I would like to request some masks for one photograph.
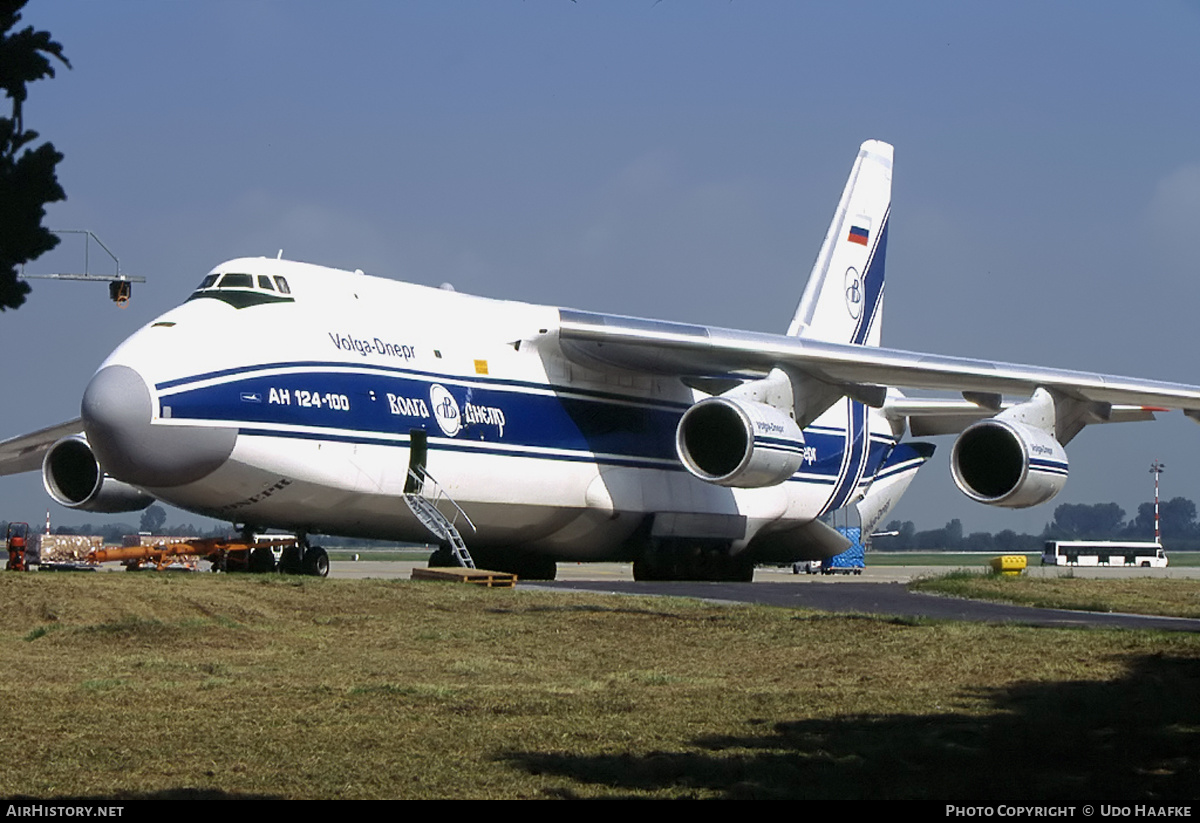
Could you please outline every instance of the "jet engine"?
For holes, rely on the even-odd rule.
[[[686,411],[678,424],[676,435],[677,454],[687,470],[700,479],[722,486],[749,488],[772,486],[783,482],[799,469],[803,461],[804,439],[800,429],[792,418],[774,406],[737,397],[719,396],[700,401]]]
[[[1030,507],[1050,500],[1063,488],[1068,476],[1068,463],[1065,451],[1053,435],[1039,428],[1023,423],[998,417],[980,421],[965,429],[954,444],[951,455],[952,476],[959,489],[971,499],[985,504],[1016,508]]]
[[[69,508],[101,513],[114,513],[141,510],[154,502],[154,498],[127,484],[114,479],[104,472],[85,437],[71,436],[58,441],[46,452],[42,470],[44,487],[49,495],[57,502]]]

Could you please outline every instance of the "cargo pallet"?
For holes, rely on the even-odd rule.
[[[433,567],[427,568],[417,567],[412,570],[411,578],[423,580],[438,580],[442,581],[466,583],[494,588],[509,588],[514,587],[518,579],[516,574],[458,567]]]

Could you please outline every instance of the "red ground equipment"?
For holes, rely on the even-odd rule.
[[[26,571],[26,551],[29,534],[29,526],[26,522],[19,523],[9,523],[6,534],[6,546],[8,553],[7,570],[20,571]]]

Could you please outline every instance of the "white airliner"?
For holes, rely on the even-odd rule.
[[[458,507],[462,536],[479,566],[550,578],[558,560],[633,560],[637,578],[748,579],[755,563],[825,559],[847,547],[847,540],[819,518],[838,509],[851,509],[868,531],[881,521],[931,454],[931,444],[899,442],[902,436],[959,433],[950,457],[954,481],[967,496],[986,504],[1023,508],[1050,500],[1067,480],[1065,444],[1088,423],[1151,419],[1154,409],[1178,409],[1200,417],[1200,387],[890,350],[880,346],[893,149],[870,140],[862,145],[787,335],[752,333],[494,300],[281,259],[243,258],[217,265],[186,302],[134,333],[103,362],[84,392],[80,419],[0,443],[0,474],[41,469],[47,491],[61,504],[90,511],[133,511],[158,498],[181,508],[256,529],[427,542],[431,532],[408,501],[438,481],[443,510]],[[900,388],[958,391],[962,399],[906,399]],[[311,547],[306,562],[311,570],[328,565],[320,548]]]

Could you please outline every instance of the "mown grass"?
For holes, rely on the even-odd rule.
[[[364,561],[407,561],[424,562],[428,559],[433,550],[416,548],[379,549],[373,548],[364,549],[344,548],[333,548],[327,550],[331,560],[337,562],[353,562],[355,558]]]
[[[917,590],[975,599],[995,600],[1023,605],[1047,608],[1200,618],[1200,579],[1142,577],[1110,579],[1073,577],[1068,570],[1053,578],[999,575],[966,571],[957,571],[946,575],[914,581],[909,587]]]
[[[867,564],[871,566],[904,566],[925,565],[963,567],[987,567],[991,558],[1005,554],[1025,554],[1029,566],[1040,565],[1041,552],[1020,551],[1007,553],[998,551],[981,552],[886,552],[871,550],[867,555]],[[1200,552],[1192,551],[1169,552],[1170,565],[1180,567],[1200,567]]]
[[[982,567],[987,566],[991,558],[1002,553],[940,552],[883,552],[872,550],[866,556],[866,561],[869,566],[936,566],[959,567]],[[1040,553],[1015,552],[1027,555],[1027,561],[1030,565],[1040,562]]]
[[[1184,633],[1071,630],[947,623],[546,591],[483,590],[450,584],[214,575],[94,575],[0,574],[3,751],[12,768],[0,772],[0,795],[115,798],[193,796],[324,798],[750,797],[916,797],[986,801],[1195,797],[1200,787],[1200,638]]]

